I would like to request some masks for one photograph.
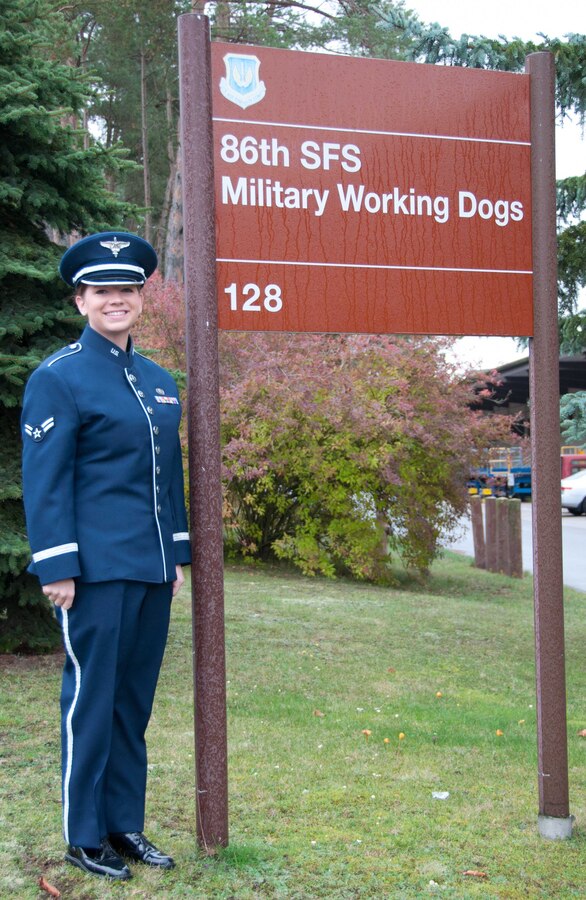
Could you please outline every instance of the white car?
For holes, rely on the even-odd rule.
[[[561,480],[561,505],[571,513],[576,516],[586,514],[586,470],[581,470]]]

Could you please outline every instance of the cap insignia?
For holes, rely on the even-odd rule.
[[[106,241],[100,242],[100,246],[109,249],[113,254],[116,258],[121,250],[130,246],[130,242],[120,241],[115,239],[111,241]]]

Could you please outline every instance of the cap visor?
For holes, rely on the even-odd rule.
[[[138,274],[120,273],[106,273],[100,274],[92,273],[79,279],[75,284],[86,284],[91,286],[125,284],[144,284],[146,279],[142,276]]]

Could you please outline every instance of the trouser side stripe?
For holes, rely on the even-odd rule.
[[[81,686],[81,668],[71,644],[69,632],[68,614],[67,610],[62,610],[62,618],[64,641],[67,653],[75,669],[75,692],[66,720],[66,767],[63,788],[63,824],[65,841],[69,844],[69,786],[73,762],[74,742],[72,722]]]

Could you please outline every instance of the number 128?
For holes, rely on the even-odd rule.
[[[278,284],[267,284],[264,288],[264,292],[256,283],[246,283],[239,292],[237,283],[232,283],[223,290],[230,298],[230,310],[235,311],[241,310],[248,312],[260,311],[264,308],[267,312],[277,312],[281,310],[283,303],[281,288]]]

